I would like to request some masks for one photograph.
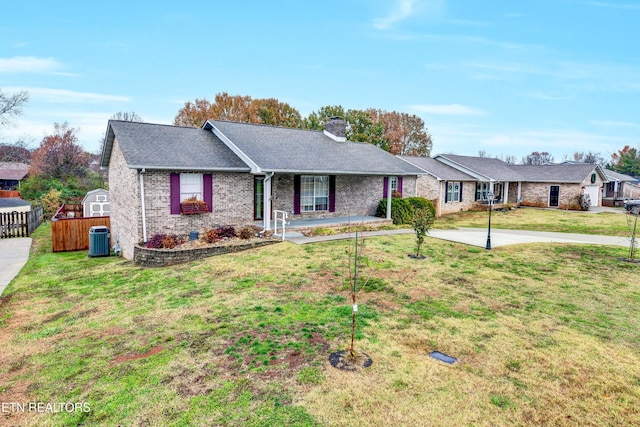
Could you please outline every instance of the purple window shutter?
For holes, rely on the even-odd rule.
[[[301,183],[301,176],[299,175],[294,175],[294,214],[300,214],[300,195],[301,189],[300,191]]]
[[[385,199],[387,198],[388,180],[389,179],[388,177],[384,177],[383,186],[383,198]]]
[[[212,175],[210,174],[204,174],[203,177],[203,198],[205,202],[208,206],[208,211],[212,213]]]
[[[170,173],[170,214],[180,214],[180,175],[176,173]]]
[[[335,185],[336,177],[334,176],[329,176],[329,211],[331,212],[335,212]]]
[[[464,183],[460,182],[459,191],[459,201],[462,202],[462,197],[463,193],[462,188],[463,190],[463,184]]]
[[[398,187],[398,191],[402,197],[403,191],[403,177],[399,176],[397,178]]]

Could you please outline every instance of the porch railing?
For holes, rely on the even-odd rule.
[[[282,240],[285,241],[286,225],[288,217],[288,212],[279,210],[275,210],[273,211],[274,217],[274,235],[278,235],[278,222],[281,222],[282,226]]]

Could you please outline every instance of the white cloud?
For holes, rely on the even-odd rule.
[[[52,58],[41,58],[30,56],[16,56],[18,57],[6,58],[0,58],[0,73],[34,73],[61,74],[58,70],[63,68],[59,62]]]
[[[631,128],[640,128],[640,124],[636,123],[626,122],[611,120],[591,120],[590,123],[597,126],[618,128],[616,127]]]
[[[443,115],[484,115],[485,113],[478,109],[471,107],[458,104],[438,105],[426,105],[410,105],[408,108],[412,110],[430,114]]]
[[[9,87],[5,89],[9,92],[15,92],[24,90],[28,92],[32,100],[37,100],[49,103],[93,103],[116,102],[128,102],[132,99],[127,96],[102,94],[87,92],[80,92],[63,89],[58,89],[31,87]]]
[[[412,13],[414,9],[415,0],[396,0],[394,9],[388,16],[374,20],[373,24],[376,29],[381,30],[386,30],[390,28],[395,24],[409,17]]]

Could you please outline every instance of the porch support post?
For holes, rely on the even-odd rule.
[[[263,191],[263,227],[265,231],[270,230],[271,217],[272,213],[271,205],[272,179],[275,173],[275,172],[265,174],[264,184]]]
[[[521,193],[521,183],[520,180],[517,184],[517,198],[516,202],[519,203],[521,203],[522,198]]]
[[[508,201],[509,187],[509,183],[510,182],[506,181],[503,186],[503,196],[502,198],[503,204],[510,202]]]
[[[387,179],[387,202],[386,215],[386,219],[391,219],[391,213],[392,185],[392,178],[390,175]]]
[[[144,190],[144,180],[143,176],[144,176],[145,169],[140,169],[139,174],[140,196],[141,202],[142,228],[143,238],[143,242],[146,243],[147,241],[146,218],[146,210]]]

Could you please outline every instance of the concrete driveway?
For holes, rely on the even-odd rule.
[[[630,243],[630,239],[623,237],[579,234],[514,230],[496,229],[491,229],[491,246],[496,247],[524,243],[546,242],[549,243],[570,243],[611,245],[629,247]],[[487,228],[461,228],[453,230],[441,230],[433,229],[429,231],[429,237],[471,245],[486,248],[487,236]]]
[[[25,264],[27,262],[32,241],[32,238],[12,238],[8,239],[0,239],[0,297],[5,289]]]

